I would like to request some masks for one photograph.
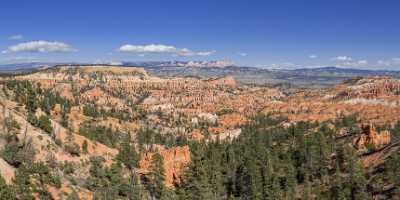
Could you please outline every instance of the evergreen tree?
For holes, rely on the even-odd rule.
[[[82,144],[82,152],[85,154],[89,153],[88,152],[88,144],[87,140],[84,140]]]
[[[0,199],[9,200],[17,200],[17,197],[15,192],[12,187],[8,186],[2,176],[0,176]]]
[[[51,134],[53,130],[53,129],[50,119],[45,115],[41,115],[38,120],[38,124],[39,128],[43,129],[46,133]]]
[[[360,163],[356,154],[356,153],[353,148],[349,147],[347,149],[346,147],[347,166],[347,170],[349,175],[349,179],[346,185],[349,189],[350,190],[350,194],[349,199],[355,200],[356,199],[368,199],[368,196],[366,190],[366,185],[367,181],[365,175],[362,164]]]
[[[165,176],[163,160],[162,156],[158,153],[154,153],[154,155],[152,155],[151,165],[149,177],[150,177],[150,182],[151,186],[150,187],[150,191],[151,195],[157,199],[161,199],[163,196],[165,188],[164,189],[165,180]]]
[[[205,144],[203,143],[194,143],[191,147],[191,155],[192,161],[189,167],[184,176],[184,192],[181,192],[180,199],[189,199],[198,200],[209,199],[213,199],[213,195],[210,183],[208,181],[208,176],[207,167],[204,158],[203,160],[204,153],[203,148]]]
[[[138,167],[140,158],[135,148],[132,144],[130,144],[129,140],[123,142],[120,147],[119,152],[117,156],[117,160],[120,162],[129,170],[130,174],[130,181],[131,193],[135,196],[131,198],[137,199],[141,198],[141,188],[139,180],[137,177],[136,168]]]

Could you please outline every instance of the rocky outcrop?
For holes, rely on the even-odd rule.
[[[210,139],[214,141],[219,140],[226,140],[230,141],[238,137],[239,137],[242,132],[242,130],[240,129],[236,129],[232,130],[227,130],[221,133],[217,134],[212,134],[210,137]]]
[[[164,164],[165,176],[165,186],[171,187],[175,184],[181,182],[181,175],[186,166],[190,163],[191,160],[189,146],[185,146],[183,147],[176,147],[169,149],[165,149],[162,147],[158,148],[158,153],[162,156]],[[148,174],[151,168],[152,160],[152,156],[155,154],[151,152],[148,152],[143,155],[139,163],[140,167],[140,173],[144,174]]]
[[[232,128],[239,127],[239,126],[244,125],[248,123],[248,121],[245,116],[235,113],[231,113],[233,114],[227,114],[222,116],[218,119],[218,123],[223,126],[228,128]]]
[[[365,124],[361,126],[362,131],[362,135],[357,138],[353,142],[357,149],[362,150],[363,150],[369,147],[368,146],[376,148],[379,148],[391,143],[391,135],[389,131],[384,131],[378,132],[372,124]]]
[[[339,90],[338,97],[345,98],[360,98],[371,99],[378,98],[384,96],[397,95],[400,91],[400,81],[389,77],[374,77],[370,78],[363,78],[358,80],[354,83],[349,84],[342,88],[344,89]]]
[[[6,182],[6,183],[10,184],[15,173],[15,169],[4,160],[1,157],[0,159],[0,175],[3,177]]]
[[[212,79],[208,81],[212,84],[223,86],[227,86],[234,87],[237,85],[235,79],[231,76],[226,76],[222,78]]]

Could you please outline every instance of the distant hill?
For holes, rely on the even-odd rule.
[[[245,84],[280,84],[285,83],[301,87],[326,87],[331,86],[352,78],[362,76],[362,77],[381,76],[390,76],[396,78],[400,78],[400,71],[378,70],[366,70],[346,68],[331,67],[311,68],[295,69],[291,70],[285,69],[264,69],[252,67],[235,66],[217,67],[194,67],[168,66],[164,66],[155,65],[151,66],[146,66],[145,69],[150,73],[159,76],[173,77],[176,76],[186,76],[215,77],[219,77],[229,75],[234,77],[238,81]]]
[[[328,87],[333,85],[355,77],[388,76],[396,78],[400,78],[400,71],[380,70],[372,70],[332,67],[309,68],[293,69],[265,69],[253,67],[237,66],[232,63],[225,61],[176,61],[158,62],[155,61],[151,62],[122,62],[120,66],[131,66],[142,67],[151,74],[162,77],[184,77],[193,76],[205,78],[213,78],[226,76],[228,75],[234,77],[239,83],[246,84],[266,84],[270,85],[281,84],[287,84],[299,87]],[[0,65],[0,73],[15,73],[28,72],[37,69],[46,68],[65,63],[25,63],[21,64]]]
[[[40,69],[51,67],[56,65],[63,64],[61,63],[56,63],[38,62],[31,62],[29,63],[24,63],[8,64],[4,64],[0,65],[0,73],[21,73],[28,72]]]

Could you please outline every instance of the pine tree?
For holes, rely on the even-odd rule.
[[[210,182],[212,186],[213,193],[214,199],[220,199],[225,193],[225,191],[223,185],[223,171],[223,167],[227,167],[222,165],[221,165],[220,161],[222,160],[221,155],[221,150],[215,150],[213,149],[210,153],[211,158],[210,167],[209,165],[210,178]]]
[[[350,196],[349,198],[353,200],[358,199],[367,199],[366,185],[367,179],[366,181],[365,175],[362,164],[359,161],[355,151],[350,147],[349,147],[345,149],[347,158],[346,160],[348,169],[347,170],[349,174],[349,180],[347,184],[346,184],[350,191]]]
[[[39,128],[43,129],[46,133],[51,134],[53,130],[53,129],[50,119],[45,115],[41,115],[38,120],[38,124]]]
[[[305,177],[304,184],[303,182],[304,187],[303,192],[303,198],[301,199],[306,200],[312,199],[312,187],[311,183],[309,179],[309,175],[307,174]]]
[[[0,199],[11,200],[17,200],[17,197],[15,192],[12,187],[8,186],[2,176],[0,176]]]
[[[274,176],[274,164],[273,160],[272,155],[269,150],[267,150],[266,155],[266,163],[263,165],[262,172],[264,175],[264,184],[263,182],[264,190],[264,195],[265,199],[276,199],[277,193],[276,189],[278,188],[275,186],[277,177]]]
[[[296,179],[296,172],[293,166],[290,162],[288,162],[288,166],[287,179],[287,184],[286,199],[288,200],[295,199],[296,195],[296,184],[297,186]]]
[[[194,143],[191,147],[191,153],[192,163],[190,164],[189,169],[185,172],[184,177],[185,184],[184,187],[183,197],[180,198],[187,199],[199,200],[208,199],[213,199],[213,195],[211,186],[209,182],[208,177],[209,173],[207,171],[206,161],[204,155],[204,151],[205,143]]]
[[[82,152],[85,154],[89,153],[88,152],[88,144],[87,140],[84,140],[82,144]]]
[[[131,192],[134,197],[131,198],[141,198],[141,188],[139,181],[137,177],[136,168],[138,167],[139,163],[139,155],[136,150],[134,146],[129,142],[130,140],[130,136],[129,139],[128,139],[122,143],[119,150],[119,154],[117,156],[117,160],[119,161],[129,170],[130,174],[130,178]]]
[[[13,179],[13,189],[16,193],[18,197],[18,199],[28,200],[29,199],[34,199],[31,185],[31,180],[29,172],[25,165],[22,165],[22,166],[18,168],[18,170],[15,175]]]
[[[151,195],[157,199],[161,199],[163,195],[165,188],[165,176],[163,160],[162,156],[158,153],[155,153],[152,157],[150,173],[149,175],[151,183]]]

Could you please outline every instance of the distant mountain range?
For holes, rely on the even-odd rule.
[[[265,84],[269,85],[282,84],[287,84],[299,87],[327,87],[355,77],[378,76],[388,76],[400,78],[400,71],[380,70],[370,70],[346,68],[330,67],[291,69],[264,69],[253,67],[237,66],[228,61],[169,61],[167,62],[120,62],[121,66],[128,66],[143,67],[151,74],[163,77],[174,77],[178,76],[182,77],[191,76],[203,78],[214,78],[228,75],[232,76],[239,82],[246,84]],[[6,65],[0,65],[0,72],[5,73],[14,73],[27,72],[39,69],[67,63],[41,63],[37,62],[35,63],[12,64]],[[74,63],[71,65],[89,65],[84,63]]]

